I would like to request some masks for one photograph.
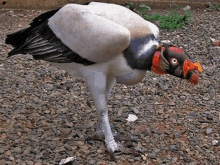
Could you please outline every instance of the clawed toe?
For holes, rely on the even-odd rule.
[[[118,153],[119,155],[121,151],[121,154],[129,154],[136,155],[140,155],[141,151],[140,150],[136,150],[133,145],[131,146],[126,146],[126,147],[120,144],[119,145],[119,151]]]
[[[117,143],[118,147],[117,150],[113,151],[115,152],[109,151],[108,150],[110,157],[111,160],[116,160],[115,156],[124,155],[122,154],[130,155],[134,155],[139,156],[144,153],[141,152],[141,150],[136,149],[133,147],[129,148],[124,146],[121,144]]]
[[[123,141],[123,146],[121,143],[117,143],[114,141],[107,143],[106,144],[107,149],[111,160],[115,160],[115,156],[118,156],[123,154],[130,155],[128,154],[135,155],[139,155],[143,153],[139,150],[135,149],[133,142],[137,141],[137,138],[133,137],[135,136],[127,135],[116,135],[114,136],[115,140],[119,141]],[[95,134],[91,136],[90,136],[85,139],[85,141],[95,140],[103,142],[105,142],[105,139],[104,134]]]
[[[113,135],[115,140],[120,142],[125,141],[127,147],[128,146],[129,146],[130,143],[135,142],[137,141],[137,137],[135,136],[129,135],[115,134]],[[97,134],[97,132],[93,135],[89,136],[84,140],[86,141],[95,140],[105,142],[105,138],[103,133],[102,132],[98,132]]]
[[[114,136],[115,140],[119,141],[123,141],[136,142],[137,141],[137,137],[136,136],[128,135],[124,135],[118,134]]]
[[[87,141],[93,140],[98,141],[105,142],[105,138],[103,134],[94,134],[96,135],[89,136],[84,140]]]

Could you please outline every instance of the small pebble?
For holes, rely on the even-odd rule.
[[[0,154],[3,154],[5,152],[3,148],[0,148]]]
[[[33,165],[42,165],[42,163],[40,162],[38,162]]]
[[[128,159],[129,162],[134,162],[134,159]]]
[[[211,134],[213,130],[211,130],[213,129],[208,127],[205,132],[207,134],[205,135]]]
[[[169,105],[171,106],[175,106],[176,104],[174,102],[170,102]]]
[[[180,100],[183,100],[181,101],[185,100],[186,97],[184,96],[180,96]]]
[[[140,111],[136,108],[133,108],[134,113],[138,114],[139,112]]]
[[[213,140],[212,143],[212,145],[216,146],[217,145],[220,143],[218,140]]]
[[[177,151],[177,146],[175,145],[171,145],[170,148],[171,151]]]
[[[210,99],[207,97],[203,97],[203,100],[208,101]]]
[[[89,163],[92,165],[94,165],[96,161],[94,160],[89,160]]]
[[[186,11],[191,10],[191,7],[190,6],[187,6],[182,9]]]
[[[141,156],[143,160],[147,160],[147,157],[145,155],[141,155]]]
[[[175,158],[172,158],[172,163],[173,163],[177,162],[178,158],[177,157],[173,157]]]
[[[154,152],[150,153],[149,153],[148,157],[149,155],[149,158],[154,159],[156,158],[156,153]]]
[[[14,152],[19,153],[21,153],[21,148],[20,147],[16,147],[14,150]]]
[[[213,115],[211,114],[207,114],[207,117],[205,117],[209,120],[213,120]]]

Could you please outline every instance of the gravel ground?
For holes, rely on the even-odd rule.
[[[85,142],[85,138],[94,132],[97,117],[92,99],[84,83],[81,79],[73,77],[67,72],[51,67],[48,62],[35,60],[30,56],[19,55],[6,59],[7,52],[11,50],[10,46],[4,43],[6,35],[28,26],[29,21],[44,11],[26,10],[2,10],[0,12],[0,117],[0,165],[50,165],[58,164],[62,159],[72,156],[76,158],[71,164],[97,164],[101,165],[110,164],[128,165],[133,164],[143,165],[148,164],[209,164],[218,165],[220,161],[220,65],[220,48],[212,45],[210,38],[220,39],[220,11],[193,10],[190,25],[179,30],[161,30],[161,40],[169,40],[174,44],[181,46],[192,56],[195,61],[199,61],[203,66],[204,71],[200,76],[200,82],[194,86],[185,81],[166,75],[161,76],[148,72],[143,82],[135,86],[128,87],[118,84],[114,87],[108,103],[110,119],[114,131],[135,136],[138,140],[132,144],[146,153],[140,156],[128,155],[117,155],[115,161],[111,161],[103,143],[95,141]],[[129,114],[134,114],[138,116],[138,120],[129,124],[126,120]],[[167,10],[153,10],[152,13],[163,13]]]

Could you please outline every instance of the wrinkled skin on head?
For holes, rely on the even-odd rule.
[[[198,76],[195,71],[197,71],[196,70],[200,72],[202,71],[201,66],[199,63],[193,63],[190,59],[189,55],[183,50],[175,46],[171,45],[163,45],[163,46],[159,48],[160,53],[159,62],[159,68],[155,70],[157,70],[161,69],[160,74],[164,74],[165,73],[181,78],[186,79],[190,82],[194,84],[197,84],[198,82]]]

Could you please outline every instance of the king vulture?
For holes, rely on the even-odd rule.
[[[75,75],[83,77],[88,86],[95,103],[98,116],[97,132],[105,136],[105,143],[107,148],[110,153],[120,149],[120,146],[115,140],[110,127],[108,114],[107,101],[109,95],[116,80],[120,83],[127,85],[131,85],[139,83],[145,77],[146,71],[150,70],[159,74],[168,74],[188,80],[192,83],[197,84],[198,80],[198,76],[194,70],[202,71],[199,63],[192,63],[185,51],[175,46],[171,45],[160,44],[158,40],[159,30],[157,26],[145,20],[137,14],[126,8],[115,4],[102,3],[96,2],[91,2],[86,5],[72,4],[68,4],[57,10],[50,11],[42,14],[34,19],[27,28],[14,33],[7,36],[6,43],[11,44],[14,48],[7,56],[19,54],[31,54],[34,59],[40,59],[51,62],[52,65],[65,70]]]

